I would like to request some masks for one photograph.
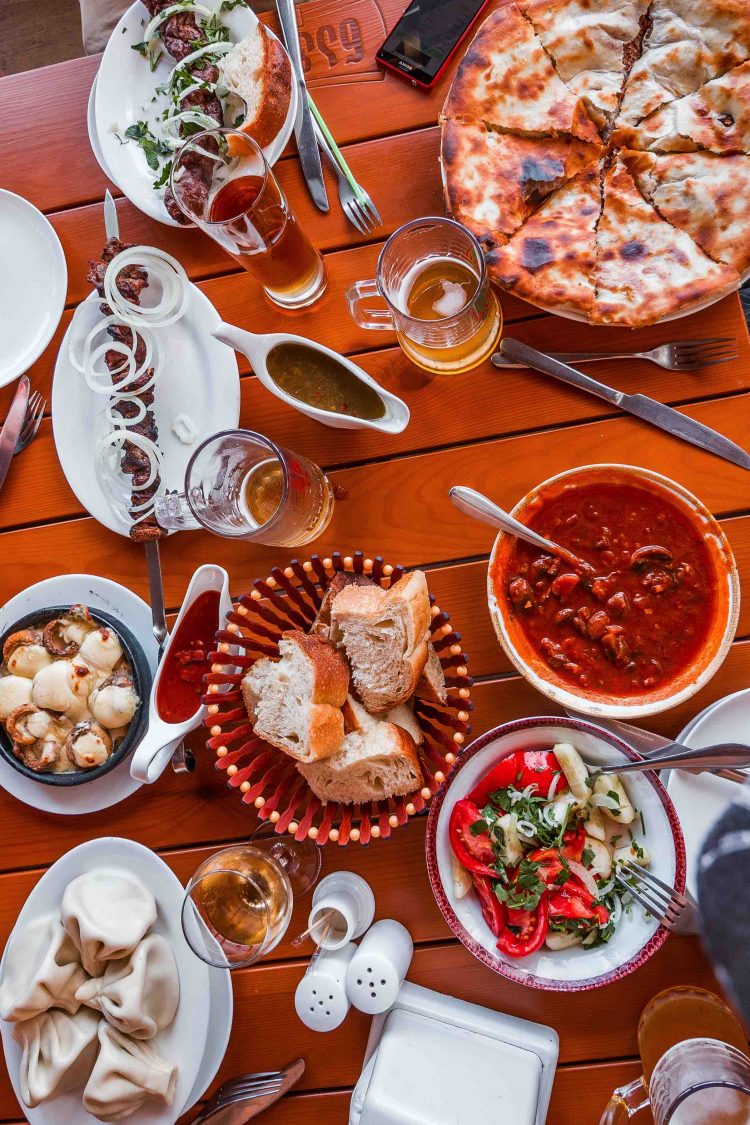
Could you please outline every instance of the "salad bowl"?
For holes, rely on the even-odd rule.
[[[476,891],[461,895],[455,880],[449,826],[454,806],[477,786],[499,762],[518,751],[550,750],[558,743],[571,743],[589,768],[640,759],[638,754],[615,736],[587,722],[548,716],[517,720],[491,730],[473,742],[460,757],[452,774],[432,803],[427,827],[426,854],[429,879],[439,908],[452,932],[475,957],[495,972],[519,984],[548,991],[581,991],[601,987],[620,979],[642,966],[662,945],[670,933],[634,904],[623,908],[608,942],[590,947],[578,945],[565,949],[549,949],[545,945],[524,957],[510,956],[497,948],[497,939],[484,919]],[[636,837],[647,847],[653,873],[680,891],[684,891],[686,871],[684,842],[675,808],[655,772],[650,771],[627,775],[627,795],[638,811]]]

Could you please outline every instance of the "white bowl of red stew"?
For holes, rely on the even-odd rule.
[[[613,876],[625,860],[637,861],[680,892],[685,886],[685,849],[677,814],[655,772],[628,774],[613,783],[617,765],[639,757],[615,736],[585,721],[540,717],[512,721],[481,736],[462,755],[448,783],[433,800],[428,822],[426,848],[428,873],[439,909],[455,935],[474,956],[500,975],[527,986],[550,991],[581,991],[613,983],[641,966],[666,940],[670,933],[629,899]],[[556,756],[566,746],[593,784],[580,786],[566,761],[567,776]],[[597,787],[595,769],[611,762],[615,767]]]
[[[536,531],[574,553],[592,568],[586,572],[502,532],[496,537],[488,572],[488,605],[496,633],[511,662],[538,690],[561,705],[595,716],[630,718],[650,715],[682,703],[707,683],[728,653],[736,629],[740,602],[739,580],[732,550],[720,525],[700,501],[680,485],[650,470],[623,465],[593,465],[570,470],[540,484],[513,509],[513,515]]]

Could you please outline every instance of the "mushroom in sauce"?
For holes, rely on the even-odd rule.
[[[108,732],[101,726],[93,720],[86,720],[77,724],[73,728],[68,735],[65,745],[65,750],[72,761],[81,768],[86,769],[98,767],[106,762],[112,750],[112,741]]]
[[[51,663],[52,657],[44,646],[42,629],[26,629],[11,634],[6,640],[3,646],[3,658],[10,673],[14,675],[23,676],[32,679],[39,670]]]

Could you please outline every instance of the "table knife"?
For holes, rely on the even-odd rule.
[[[12,403],[0,434],[0,488],[2,488],[15,452],[15,447],[26,417],[30,391],[30,385],[28,377],[24,375],[19,381]]]
[[[289,55],[299,95],[299,107],[294,129],[302,168],[309,191],[317,207],[324,212],[329,212],[329,204],[323,174],[320,154],[316,137],[313,118],[309,107],[299,39],[294,0],[276,0],[276,6],[287,51]]]
[[[107,240],[115,238],[119,239],[119,224],[115,201],[109,189],[107,189],[105,194],[104,207],[104,213],[105,231]]]
[[[500,345],[500,352],[505,357],[558,379],[568,384],[591,393],[611,404],[681,439],[746,469],[750,469],[750,454],[730,440],[712,429],[666,405],[641,394],[625,394],[597,381],[574,368],[519,341],[505,338]]]
[[[592,717],[566,707],[566,712],[571,718],[594,724],[620,737],[646,758],[669,747],[677,749],[682,745],[668,738],[621,721],[608,718]],[[729,780],[744,783],[750,779],[750,774],[737,769],[714,770],[715,774]]]

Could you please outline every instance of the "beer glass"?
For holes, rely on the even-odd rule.
[[[248,430],[229,430],[214,435],[197,448],[187,465],[184,493],[167,492],[156,500],[155,509],[156,520],[166,531],[203,528],[219,535],[261,543],[268,546],[300,547],[316,538],[324,531],[333,513],[333,492],[329,481],[320,468],[306,458],[277,445],[265,436]]]
[[[741,1026],[727,1005],[714,994],[698,988],[677,987],[659,994],[645,1008],[639,1024],[638,1041],[645,1074],[628,1085],[615,1090],[599,1125],[619,1125],[649,1106],[656,1125],[748,1125],[750,1121],[750,1058],[746,1056],[747,1041]]]
[[[372,330],[395,330],[401,347],[411,360],[426,370],[437,373],[460,373],[478,366],[492,354],[502,330],[502,312],[487,276],[482,250],[476,238],[459,223],[443,217],[427,217],[405,224],[388,239],[380,254],[375,279],[357,282],[346,292],[350,311],[358,326]],[[385,303],[385,308],[367,305],[374,298]]]
[[[301,308],[319,299],[325,288],[326,277],[323,259],[301,228],[259,146],[246,133],[226,128],[214,128],[195,134],[184,143],[175,157],[170,179],[170,188],[178,205],[185,215],[218,243],[258,280],[271,300],[284,308]]]

